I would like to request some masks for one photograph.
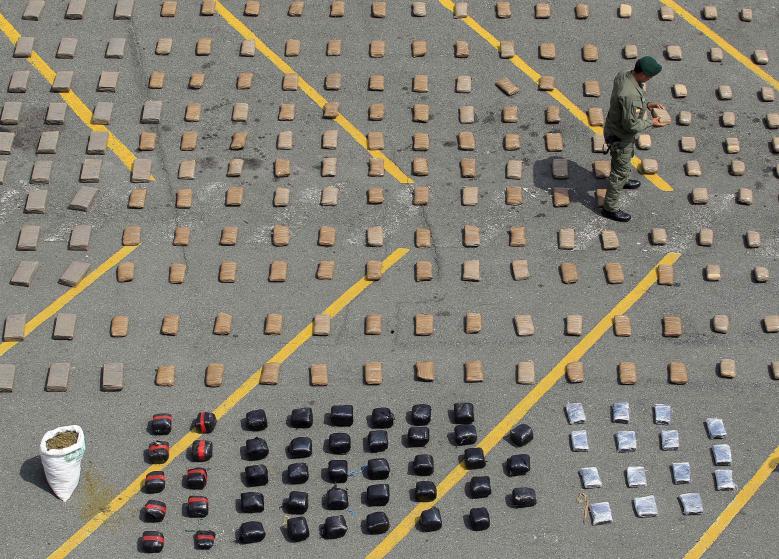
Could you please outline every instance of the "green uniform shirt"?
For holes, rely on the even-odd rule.
[[[618,73],[614,80],[609,109],[604,129],[604,138],[612,138],[616,137],[618,141],[624,142],[631,141],[638,134],[652,126],[651,115],[648,108],[644,90],[634,77],[632,71]]]

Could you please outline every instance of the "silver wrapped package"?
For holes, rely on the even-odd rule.
[[[714,444],[711,448],[715,466],[723,466],[732,464],[732,458],[731,449],[728,444]]]
[[[662,425],[666,425],[670,424],[671,420],[671,414],[672,410],[670,405],[662,404],[655,404],[653,408],[654,412],[654,420],[655,424]]]
[[[679,500],[682,507],[682,511],[684,515],[695,515],[702,514],[703,510],[701,497],[699,493],[686,493],[679,496]]]
[[[630,452],[635,451],[637,447],[636,436],[634,431],[619,431],[615,434],[615,438],[618,452]]]
[[[599,525],[613,522],[612,515],[609,503],[608,502],[590,503],[590,510],[592,525]]]
[[[586,416],[583,407],[582,403],[568,403],[565,408],[566,414],[569,424],[581,424],[586,422]]]
[[[651,517],[657,516],[657,507],[654,495],[647,496],[633,498],[633,504],[636,515],[640,518]]]
[[[619,402],[612,404],[612,422],[617,423],[628,423],[630,419],[630,411],[628,402]]]
[[[672,463],[672,475],[674,484],[681,484],[690,483],[691,479],[691,470],[689,462],[683,462],[681,463]]]
[[[602,487],[602,483],[597,467],[585,467],[579,469],[579,473],[581,480],[583,488],[589,489],[592,488],[598,488]]]
[[[578,430],[576,431],[572,431],[570,435],[571,447],[574,452],[583,452],[589,450],[588,439],[586,430]]]
[[[732,470],[728,469],[716,469],[715,472],[715,486],[717,491],[735,490],[736,486],[733,479]]]
[[[706,418],[706,428],[710,439],[721,439],[725,438],[727,434],[725,428],[723,421],[719,418]]]
[[[662,450],[679,450],[679,432],[676,430],[663,430],[660,435],[661,442],[661,446]]]
[[[645,487],[647,484],[646,472],[644,466],[629,466],[626,470],[626,479],[628,487]]]

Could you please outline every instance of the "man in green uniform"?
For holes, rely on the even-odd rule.
[[[662,67],[653,57],[645,56],[637,61],[633,70],[619,73],[614,80],[609,109],[604,129],[604,138],[611,155],[611,170],[608,180],[608,187],[602,214],[613,220],[625,222],[630,220],[631,215],[619,208],[619,198],[621,189],[637,189],[641,182],[629,178],[631,171],[631,162],[634,152],[634,142],[637,135],[651,127],[661,127],[667,124],[652,116],[650,110],[656,108],[665,109],[660,103],[646,103],[645,83],[660,72]]]

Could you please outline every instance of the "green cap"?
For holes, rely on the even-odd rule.
[[[662,67],[653,57],[649,56],[644,56],[638,60],[637,65],[643,73],[650,77],[653,77],[660,73]]]

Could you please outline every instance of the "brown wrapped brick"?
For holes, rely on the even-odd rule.
[[[637,371],[635,363],[631,362],[620,362],[618,366],[618,383],[625,385],[631,385],[636,384],[637,380]]]
[[[205,385],[208,387],[218,387],[222,385],[224,376],[224,365],[220,363],[211,363],[206,367],[205,380]]]
[[[266,315],[264,327],[264,333],[267,335],[280,335],[282,332],[283,320],[283,316],[278,313],[270,313]]]
[[[135,267],[134,262],[121,262],[117,267],[116,275],[117,281],[121,283],[133,281],[134,277],[134,271]]]
[[[175,383],[175,365],[162,365],[157,368],[155,379],[155,384],[159,386],[172,387]]]
[[[417,361],[415,364],[415,374],[416,380],[423,381],[431,382],[435,380],[435,366],[433,361]]]
[[[579,361],[567,363],[565,368],[567,381],[570,383],[579,383],[584,382],[584,372],[583,363]]]
[[[278,384],[280,371],[280,363],[268,362],[263,365],[261,372],[260,379],[259,383],[265,385],[274,385]]]
[[[474,382],[483,382],[484,378],[484,372],[482,362],[478,360],[470,360],[465,362],[464,367],[465,382],[471,383]]]
[[[237,267],[237,263],[233,261],[222,261],[220,265],[218,277],[218,281],[221,283],[234,283],[236,280]]]
[[[668,378],[670,384],[686,384],[688,381],[688,373],[686,365],[683,363],[678,361],[674,361],[668,364]]]
[[[129,317],[122,315],[117,315],[112,318],[110,328],[110,333],[111,337],[123,337],[127,336],[129,323]]]
[[[175,336],[178,334],[180,325],[180,316],[176,314],[166,314],[163,319],[160,332],[164,335],[171,336]]]
[[[430,314],[419,313],[415,315],[415,335],[420,336],[431,336],[434,332],[434,317]]]
[[[364,383],[367,385],[376,385],[381,384],[383,379],[382,370],[382,366],[381,362],[367,362],[364,366]]]
[[[313,364],[310,368],[310,382],[311,386],[327,386],[328,382],[327,364]]]
[[[615,336],[620,337],[630,337],[632,334],[632,328],[630,318],[626,315],[616,315],[613,319],[613,327]]]
[[[232,328],[232,316],[229,314],[223,312],[219,312],[216,317],[214,323],[213,333],[216,335],[230,335]]]

